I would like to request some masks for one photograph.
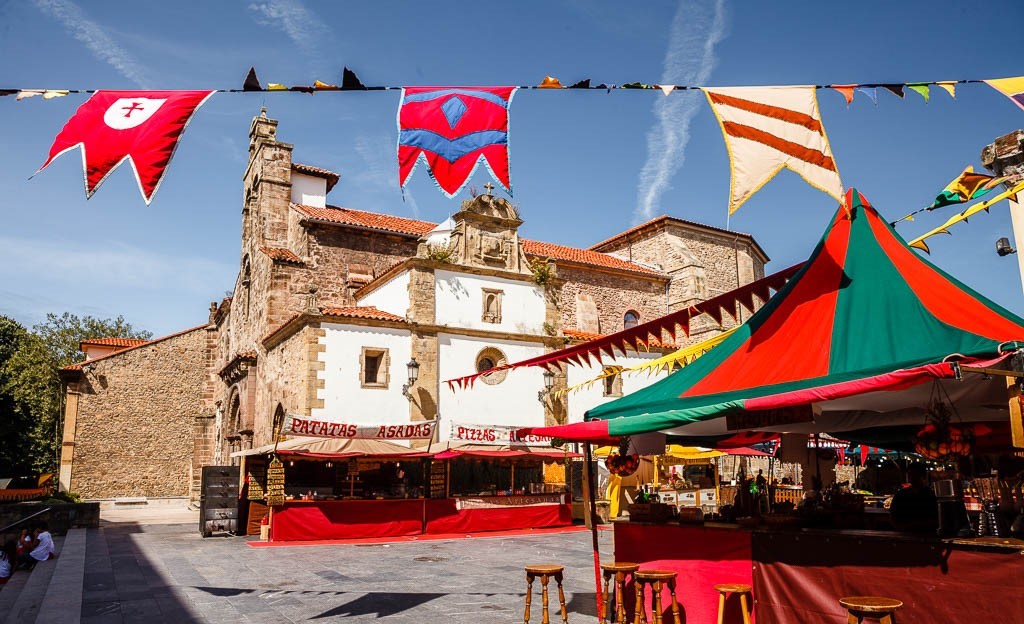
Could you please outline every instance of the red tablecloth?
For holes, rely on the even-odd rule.
[[[571,506],[566,504],[536,505],[519,507],[515,506],[471,509],[458,509],[454,499],[428,500],[426,534],[439,534],[466,533],[572,525]]]
[[[614,527],[615,561],[640,563],[641,569],[663,569],[678,572],[676,593],[686,624],[713,624],[717,623],[718,595],[713,585],[724,583],[742,583],[752,585],[751,532],[741,530],[706,528],[702,526],[686,527],[675,525],[658,525],[616,522]],[[727,604],[725,623],[742,623],[739,611],[738,597],[733,596]],[[670,614],[670,600],[666,590],[661,601],[665,615]],[[632,599],[626,598],[627,610],[632,614]],[[626,592],[632,597],[635,590],[631,584]],[[646,608],[650,614],[651,599],[648,595]]]
[[[287,501],[283,507],[274,509],[272,525],[272,540],[279,541],[323,540],[405,536],[422,534],[424,501],[419,499],[397,499],[392,500],[308,501]]]

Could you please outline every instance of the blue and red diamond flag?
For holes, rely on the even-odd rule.
[[[509,108],[516,86],[498,87],[407,87],[403,89],[398,118],[399,131],[398,154],[400,186],[404,188],[419,162],[424,162],[432,179],[450,199],[461,191],[482,161],[493,178],[511,195],[509,168]]]
[[[86,195],[91,197],[111,172],[126,160],[130,161],[146,205],[150,203],[163,178],[181,135],[196,111],[215,91],[115,91],[99,90],[82,104],[56,137],[41,171],[63,153],[81,147],[84,168]]]

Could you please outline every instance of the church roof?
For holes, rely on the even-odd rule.
[[[751,234],[715,227],[705,224],[666,215],[662,215],[633,227],[617,234],[588,248],[593,251],[600,251],[617,242],[626,240],[630,236],[637,233],[655,229],[669,223],[675,223],[691,229],[699,229],[730,237],[738,237],[748,240],[754,248],[762,257],[765,262],[769,260],[768,256],[756,241]]]
[[[293,162],[291,167],[293,171],[302,174],[323,178],[327,180],[327,189],[328,193],[337,183],[340,179],[340,174],[332,171],[308,165]]]
[[[139,339],[116,337],[103,337],[84,340],[80,342],[80,348],[85,345],[94,346],[132,347],[143,344],[150,341],[147,339]]]
[[[328,206],[323,208],[298,204],[291,204],[297,211],[316,221],[363,228],[412,236],[422,236],[431,232],[437,227],[436,223],[383,214],[332,206]],[[529,255],[548,257],[553,259],[650,275],[662,275],[653,269],[596,251],[537,241],[522,239],[524,251]]]
[[[151,340],[144,340],[113,338],[109,338],[91,339],[81,344],[105,344],[98,341],[103,340],[113,340],[130,341],[134,343],[111,353],[95,358],[72,364],[61,368],[60,371],[82,371],[84,365],[90,364],[122,355],[139,348],[151,345],[192,332],[197,330],[206,328],[207,324],[204,324]]]
[[[322,308],[321,311],[324,316],[356,318],[391,321],[403,323],[407,322],[405,318],[397,315],[382,311],[372,306],[357,306],[355,307],[346,307],[336,308],[332,307]]]

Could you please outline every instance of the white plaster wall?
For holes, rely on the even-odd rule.
[[[326,206],[327,180],[317,177],[297,173],[293,171],[291,178],[292,185],[291,194],[291,201],[294,203],[321,208]]]
[[[378,287],[358,300],[358,306],[373,306],[380,310],[404,317],[408,316],[409,302],[408,288],[410,280],[410,271],[403,271],[392,279]]]
[[[604,385],[603,380],[588,388],[578,390],[568,396],[568,419],[570,423],[582,422],[586,411],[599,405],[620,397],[604,397]],[[624,396],[654,383],[666,377],[666,373],[649,375],[645,372],[622,375],[622,390]],[[595,378],[603,372],[603,366],[595,365],[586,367],[571,365],[567,367],[567,379],[569,387]],[[662,353],[632,354],[628,357],[617,357],[611,364],[627,367],[633,367],[660,357]]]
[[[325,364],[324,370],[318,372],[318,378],[325,380],[325,387],[318,391],[318,398],[324,399],[324,407],[311,409],[311,418],[358,424],[394,424],[410,422],[409,405],[401,390],[408,377],[406,366],[411,357],[409,330],[333,324],[323,324],[326,334],[318,340],[327,349],[319,354],[319,360]],[[362,388],[360,381],[360,360],[363,347],[388,349],[390,378],[388,388]]]
[[[519,281],[439,270],[435,272],[436,294],[436,316],[438,324],[455,327],[530,334],[542,334],[545,317],[545,301],[542,287],[531,282]],[[482,320],[483,300],[483,288],[502,290],[501,323],[487,323]]]
[[[446,440],[450,437],[451,423],[492,424],[523,426],[542,426],[544,422],[544,410],[536,395],[543,387],[542,369],[532,367],[509,371],[504,381],[496,385],[489,385],[478,379],[472,388],[452,391],[444,381],[476,372],[476,357],[485,347],[494,347],[503,351],[509,363],[543,354],[545,347],[536,343],[470,338],[447,334],[439,334],[439,439]]]

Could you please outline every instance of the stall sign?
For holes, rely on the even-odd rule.
[[[295,416],[290,416],[285,428],[285,434],[305,436],[344,439],[408,440],[427,440],[432,439],[435,425],[434,421],[425,421],[416,423],[371,425],[309,419]]]
[[[276,506],[283,505],[285,501],[285,475],[284,466],[277,457],[274,457],[269,466],[266,473],[267,477],[266,499],[268,506]]]
[[[513,443],[526,444],[537,444],[548,445],[552,441],[552,437],[532,435],[520,435],[516,433],[523,426],[490,425],[470,424],[452,422],[450,439],[454,441],[501,445]]]

